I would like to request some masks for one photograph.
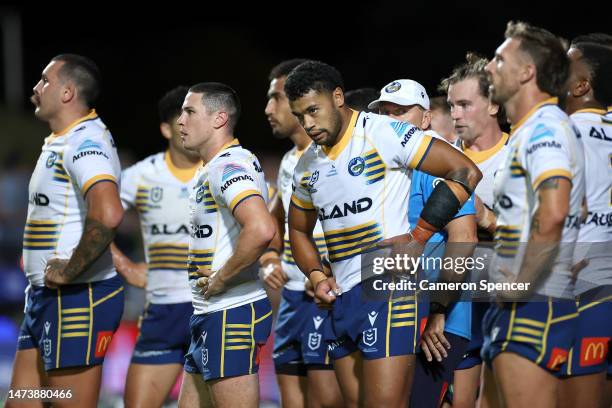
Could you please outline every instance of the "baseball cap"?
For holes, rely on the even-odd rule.
[[[392,82],[383,87],[380,92],[380,96],[377,100],[373,101],[368,104],[368,109],[377,109],[380,102],[391,102],[402,106],[419,105],[425,109],[430,110],[430,103],[429,98],[425,89],[420,83],[409,79],[400,79]]]

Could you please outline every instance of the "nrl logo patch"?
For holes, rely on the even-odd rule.
[[[163,196],[163,189],[160,187],[155,187],[151,189],[150,195],[152,202],[156,203],[160,201],[162,201],[161,200]]]

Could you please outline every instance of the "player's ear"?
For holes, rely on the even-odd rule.
[[[229,120],[229,116],[227,112],[223,111],[218,111],[215,116],[214,123],[214,129],[218,129],[226,125]]]
[[[575,83],[570,85],[570,87],[569,91],[572,95],[573,96],[578,98],[583,96],[591,90],[590,81],[586,79],[580,79]]]
[[[63,87],[61,94],[61,101],[64,103],[68,103],[74,99],[77,95],[77,89],[71,81],[67,81],[63,86],[62,89]]]
[[[422,129],[426,129],[430,126],[432,118],[432,114],[431,110],[425,110],[423,114],[423,116],[421,126]]]
[[[341,88],[340,87],[336,87],[332,93],[332,97],[334,101],[335,107],[339,108],[343,107],[345,103],[344,98],[344,94]]]
[[[171,125],[165,122],[161,122],[163,123],[160,123],[160,131],[164,138],[168,140],[170,140],[172,136]]]
[[[489,100],[488,104],[487,111],[490,116],[495,116],[498,114],[499,110],[499,105],[493,103]]]
[[[519,79],[521,83],[525,83],[528,82],[536,77],[536,68],[534,64],[532,63],[528,63],[523,65],[519,69]]]

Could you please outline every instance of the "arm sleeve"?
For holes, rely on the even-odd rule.
[[[209,177],[211,192],[215,200],[219,205],[227,207],[233,213],[237,206],[245,200],[253,196],[259,196],[266,202],[267,191],[262,192],[257,182],[259,176],[257,175],[255,170],[248,163],[236,162],[224,162],[211,169],[210,178]]]
[[[570,165],[571,161],[571,157],[562,126],[554,126],[540,123],[533,130],[522,150],[522,158],[523,165],[530,177],[534,191],[538,189],[542,182],[549,178],[562,177],[572,181],[572,174]]]
[[[303,210],[315,210],[310,193],[309,184],[315,184],[312,180],[316,181],[319,176],[318,170],[313,173],[302,171],[300,167],[296,167],[293,177],[291,204],[297,208]]]
[[[427,201],[438,183],[444,181],[444,179],[435,177],[425,173],[422,173],[424,177],[421,177],[422,183],[421,183],[423,191],[423,199],[424,203]],[[459,210],[453,219],[459,218],[466,215],[475,215],[476,213],[474,200],[475,200],[474,194],[472,194]]]
[[[83,137],[74,144],[69,144],[64,151],[64,166],[67,172],[84,197],[92,186],[100,182],[104,182],[108,181],[118,184],[119,176],[118,171],[113,164],[116,153],[113,146],[106,140],[102,137]]]
[[[138,182],[140,179],[139,168],[137,164],[124,170],[121,175],[121,183],[120,196],[123,207],[127,209],[135,206],[137,192]]]
[[[370,129],[366,128],[366,134],[371,135],[371,139],[385,162],[390,168],[403,168],[418,169],[421,163],[426,156],[432,143],[432,137],[423,133],[420,129],[407,122],[395,121],[390,121],[386,118],[377,118],[376,123],[369,124]]]

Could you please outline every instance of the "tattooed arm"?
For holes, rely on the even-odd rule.
[[[533,291],[539,281],[546,278],[550,273],[559,249],[559,245],[565,221],[569,211],[569,205],[571,186],[571,181],[565,178],[551,178],[542,182],[537,190],[538,206],[531,220],[531,228],[526,250],[522,265],[515,282],[520,283],[530,283],[529,288]],[[503,292],[502,297],[508,300],[518,299],[526,294],[520,291]]]
[[[60,285],[72,282],[88,268],[107,248],[115,236],[115,230],[121,222],[123,215],[123,210],[116,184],[109,182],[100,182],[91,187],[86,196],[88,209],[83,234],[78,245],[69,260],[50,259],[45,270],[45,282],[46,286],[54,288]]]

